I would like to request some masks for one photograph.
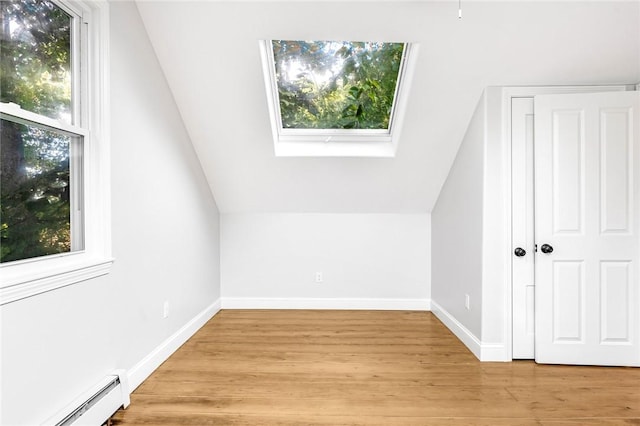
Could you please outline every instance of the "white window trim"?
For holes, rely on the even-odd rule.
[[[271,124],[275,155],[287,157],[395,157],[403,125],[410,85],[413,78],[419,47],[417,43],[406,43],[396,90],[394,106],[391,115],[389,130],[339,129],[284,129],[281,120],[274,60],[271,40],[260,40],[259,45],[262,61],[267,100]]]
[[[100,276],[109,273],[113,261],[111,249],[110,184],[109,49],[109,7],[107,1],[73,1],[55,0],[60,4],[82,15],[82,57],[87,59],[80,83],[81,89],[87,92],[82,108],[87,108],[82,115],[85,122],[82,127],[89,130],[84,139],[84,199],[85,245],[84,250],[0,264],[0,306],[42,293]],[[21,110],[12,104],[0,104],[0,112],[29,121],[31,112]],[[78,134],[78,128],[51,120],[51,127]]]

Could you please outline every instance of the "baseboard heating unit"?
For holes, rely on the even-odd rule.
[[[106,377],[77,398],[63,410],[43,424],[45,425],[66,426],[98,426],[102,425],[121,407],[127,407],[129,404],[129,397],[127,381],[127,376],[124,370],[119,371]]]

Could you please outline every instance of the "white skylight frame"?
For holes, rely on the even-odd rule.
[[[293,157],[395,157],[404,119],[410,84],[412,80],[418,49],[417,43],[403,42],[405,46],[400,66],[388,129],[298,129],[284,128],[282,124],[274,56],[271,39],[259,41],[268,106],[274,143],[275,156]]]

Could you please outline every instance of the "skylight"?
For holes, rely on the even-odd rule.
[[[402,115],[402,107],[407,79],[406,72],[411,45],[407,43],[332,41],[270,40],[261,42],[276,155],[291,156],[394,156]]]

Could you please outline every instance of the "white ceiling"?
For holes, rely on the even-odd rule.
[[[408,1],[259,1],[138,1],[138,8],[221,211],[226,212],[289,212],[378,213],[431,212],[481,93],[486,86],[623,84],[640,82],[640,1],[532,1],[462,1],[464,17],[458,20],[458,2]],[[409,41],[421,45],[396,158],[275,158],[258,44],[259,39],[315,39]]]

